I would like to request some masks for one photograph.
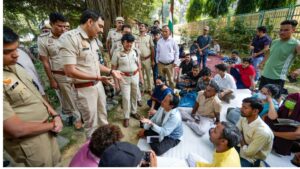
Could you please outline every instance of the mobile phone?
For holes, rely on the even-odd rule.
[[[141,167],[150,167],[150,152],[145,151],[144,153],[143,151],[144,156],[143,154],[143,158],[142,162]]]

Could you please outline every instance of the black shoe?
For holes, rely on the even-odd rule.
[[[287,78],[288,78],[290,83],[294,83],[297,82],[297,78],[293,78],[292,76],[288,75]]]
[[[10,161],[6,160],[4,160],[3,163],[3,167],[8,167],[10,165]]]

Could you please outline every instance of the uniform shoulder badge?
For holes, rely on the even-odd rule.
[[[40,37],[44,37],[49,35],[50,33],[51,32],[48,32],[40,34]]]
[[[3,79],[3,84],[8,85],[12,83],[12,79],[10,78],[5,78],[7,79]]]
[[[109,31],[115,31],[117,29],[115,28],[110,28]]]

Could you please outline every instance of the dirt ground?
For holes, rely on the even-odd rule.
[[[108,119],[110,123],[117,125],[120,127],[124,135],[124,137],[121,141],[126,141],[135,144],[139,143],[138,142],[137,134],[140,129],[139,126],[140,125],[139,121],[132,118],[130,119],[129,126],[128,128],[124,128],[122,124],[123,120],[123,113],[120,105],[121,103],[121,99],[119,95],[118,97],[119,103],[115,108],[108,112]],[[60,134],[69,139],[70,139],[70,143],[62,150],[62,161],[60,165],[58,166],[66,167],[68,166],[72,158],[81,146],[86,140],[85,134],[84,134],[83,130],[81,131],[76,131],[71,127],[65,127],[64,131]],[[149,95],[145,95],[142,97],[143,101],[143,105],[142,107],[138,107],[138,113],[145,116],[149,108],[146,103],[147,99],[151,98],[150,97]]]

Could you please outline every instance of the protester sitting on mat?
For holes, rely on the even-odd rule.
[[[71,161],[69,167],[97,167],[101,156],[106,148],[107,148],[114,143],[119,141],[123,138],[123,134],[121,130],[118,126],[109,124],[100,127],[94,131],[90,140],[89,140],[80,148]]]
[[[181,76],[181,80],[176,84],[176,88],[180,89],[181,90],[188,90],[186,91],[193,90],[196,86],[197,82],[200,77],[200,69],[199,64],[198,66],[197,64],[193,66],[192,71],[189,72],[185,75]]]
[[[180,77],[182,75],[186,74],[191,71],[192,71],[193,66],[194,64],[193,65],[193,60],[191,58],[190,54],[186,54],[183,61],[181,62],[179,67],[180,69],[179,71],[180,73],[178,77]],[[178,78],[177,82],[179,80]]]
[[[192,56],[196,55],[198,47],[198,44],[196,40],[194,41],[193,42],[193,43],[190,48],[190,55]]]
[[[138,135],[140,137],[146,137],[144,136],[151,137],[155,136],[158,137],[154,140],[150,140],[150,145],[152,150],[158,155],[162,155],[170,149],[174,147],[179,143],[182,138],[183,134],[183,130],[181,117],[180,113],[176,108],[179,102],[179,97],[174,94],[168,94],[164,99],[161,104],[161,106],[155,114],[151,119],[143,118],[142,117],[141,121],[144,125],[144,130],[141,130]]]
[[[296,123],[298,122],[299,124],[300,120],[300,92],[297,93],[289,94],[283,103],[278,110],[279,111],[269,111],[265,120],[266,122],[270,127],[272,129],[275,136],[273,147],[276,152],[277,153],[283,155],[289,155],[292,153],[290,152],[295,152],[299,151],[300,137],[300,125]],[[280,124],[280,119],[284,119],[295,120],[292,122],[287,123],[289,124],[285,124],[277,125],[278,123]],[[298,165],[300,164],[298,161]]]
[[[158,76],[156,80],[156,85],[152,94],[151,99],[148,100],[147,103],[150,108],[149,112],[148,110],[148,115],[150,116],[154,115],[156,111],[161,105],[161,103],[167,95],[173,93],[173,90],[169,87],[166,84],[166,78],[162,76]]]
[[[221,92],[219,94],[219,98],[223,101],[227,102],[228,103],[231,101],[229,100],[234,98],[233,92],[236,90],[236,86],[234,78],[229,74],[227,72],[227,66],[223,63],[216,65],[215,66],[217,74],[214,76],[213,80],[217,83],[220,88]]]
[[[239,56],[239,52],[237,50],[233,50],[231,53],[231,54],[230,58],[225,61],[224,62],[224,63],[231,64],[240,64],[241,62],[241,60]]]
[[[242,60],[242,64],[238,64],[232,65],[230,70],[230,74],[235,78],[236,82],[237,89],[249,89],[254,90],[255,88],[255,74],[256,76],[255,68],[251,65],[252,63],[252,59],[250,58],[243,58]]]
[[[259,117],[259,113],[262,111],[263,107],[262,103],[258,99],[249,97],[243,100],[241,111],[242,116],[238,122],[237,126],[243,135],[242,140],[240,143],[240,147],[236,147],[239,153],[242,167],[258,167],[261,161],[266,159],[272,149],[273,142],[274,136],[272,131],[266,123]]]
[[[265,119],[268,113],[269,112],[273,112],[278,110],[279,105],[277,101],[273,98],[279,93],[279,87],[273,84],[267,84],[257,93],[253,94],[252,97],[257,99],[261,101],[263,105],[263,108],[261,112],[260,110],[259,116],[263,119]],[[229,110],[226,116],[229,121],[235,124],[237,123],[241,116],[240,110],[239,108],[235,108],[237,109]]]
[[[216,40],[213,40],[213,49],[212,47],[208,53],[209,56],[216,56],[220,55],[221,49],[220,51],[220,46]]]
[[[205,90],[208,85],[212,79],[211,74],[211,70],[207,67],[203,68],[200,72],[200,77],[198,81],[194,90],[194,91],[198,92],[199,91]]]
[[[215,122],[219,122],[221,109],[221,102],[218,97],[217,94],[219,91],[219,86],[213,81],[212,80],[208,86],[207,86],[205,91],[201,91],[198,93],[198,97],[196,102],[192,110],[192,112],[181,111],[182,120],[188,122],[186,123],[197,135],[201,136],[205,134],[213,125]]]
[[[239,155],[234,147],[238,145],[240,143],[242,136],[238,128],[234,125],[228,122],[222,122],[217,124],[215,128],[211,128],[209,131],[209,137],[210,141],[214,144],[215,150],[213,155],[213,159],[212,163],[208,163],[201,161],[197,161],[193,158],[192,154],[189,155],[187,161],[189,165],[189,167],[241,167]]]

